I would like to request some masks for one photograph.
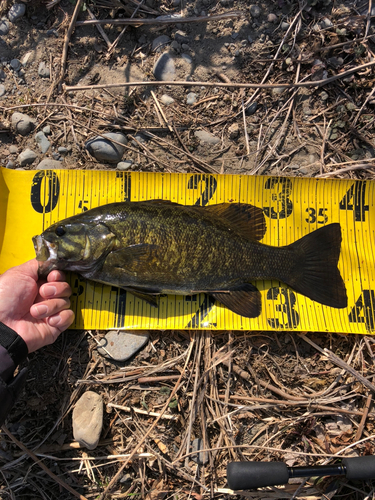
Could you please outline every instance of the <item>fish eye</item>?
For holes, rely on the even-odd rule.
[[[63,236],[66,232],[64,228],[65,227],[59,226],[55,229],[55,234],[60,237],[61,236]]]

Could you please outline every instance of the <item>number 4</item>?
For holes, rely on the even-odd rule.
[[[361,323],[365,323],[366,329],[370,331],[374,330],[375,322],[374,312],[375,302],[375,290],[363,290],[361,295],[357,300],[349,315],[349,322]]]
[[[369,211],[369,205],[365,203],[366,186],[366,182],[362,181],[358,181],[352,185],[343,198],[340,202],[339,205],[340,210],[349,210],[354,211],[355,217],[355,221],[359,221],[361,222],[365,221],[366,211]]]

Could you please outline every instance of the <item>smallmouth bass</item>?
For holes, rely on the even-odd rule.
[[[119,202],[98,207],[58,222],[33,239],[40,275],[45,276],[54,269],[75,271],[85,278],[106,284],[120,287],[157,306],[156,296],[160,294],[172,294],[189,295],[200,293],[207,293],[236,314],[251,318],[259,316],[261,312],[261,293],[250,281],[272,279],[284,282],[297,292],[324,305],[336,308],[345,308],[347,304],[346,288],[337,266],[341,247],[341,224],[333,223],[318,229],[287,246],[277,247],[259,243],[266,233],[266,223],[262,209],[248,204],[222,204],[203,207],[185,206],[162,200],[153,200],[142,202]]]

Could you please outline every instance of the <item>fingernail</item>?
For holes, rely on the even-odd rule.
[[[61,318],[58,314],[57,316],[53,316],[49,318],[48,323],[52,326],[56,326],[61,322]]]
[[[43,295],[45,298],[52,297],[56,294],[56,287],[52,285],[45,285],[43,288]]]
[[[35,309],[38,316],[42,316],[46,314],[48,311],[48,307],[45,305],[34,305],[34,311]]]

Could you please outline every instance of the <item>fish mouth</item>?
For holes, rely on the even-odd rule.
[[[47,276],[49,272],[57,268],[57,246],[53,243],[46,240],[40,235],[32,237],[32,239],[36,255],[36,259],[38,262],[38,272],[39,276],[43,277]]]

